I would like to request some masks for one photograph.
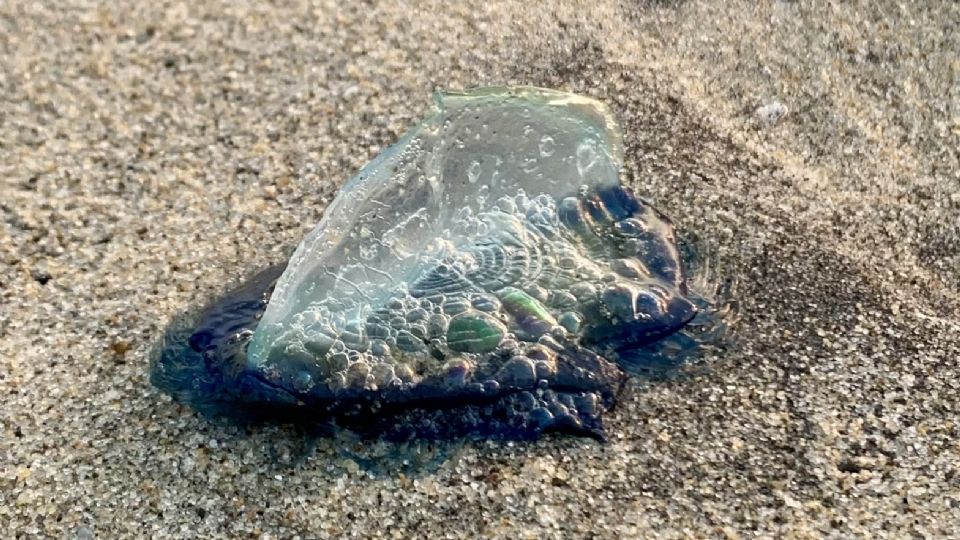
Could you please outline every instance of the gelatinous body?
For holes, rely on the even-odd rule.
[[[285,268],[268,269],[214,303],[200,317],[180,319],[169,329],[152,362],[152,380],[161,389],[204,412],[241,418],[335,424],[366,435],[392,438],[478,436],[532,438],[550,430],[602,436],[601,416],[614,402],[627,371],[673,366],[697,345],[697,338],[681,329],[711,312],[708,302],[690,292],[671,223],[618,181],[623,149],[618,124],[608,109],[597,101],[565,93],[531,88],[493,88],[438,96],[432,115],[365,167],[345,185],[319,225],[301,243]]]

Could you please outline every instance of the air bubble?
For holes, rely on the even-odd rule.
[[[467,172],[468,180],[472,184],[476,183],[481,175],[482,170],[481,165],[479,161],[473,161],[469,167]]]
[[[539,150],[541,157],[549,157],[553,155],[555,151],[556,144],[552,136],[545,135],[541,138],[539,146]]]
[[[576,154],[577,168],[580,175],[583,176],[593,167],[597,160],[597,153],[593,141],[591,141],[582,143],[578,146]]]

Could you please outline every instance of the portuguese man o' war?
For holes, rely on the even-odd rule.
[[[291,422],[345,428],[362,436],[392,439],[482,437],[531,439],[549,431],[603,437],[602,416],[614,403],[628,373],[674,369],[723,332],[725,308],[691,285],[671,221],[620,182],[623,149],[619,124],[607,106],[593,99],[539,88],[511,87],[438,94],[431,115],[350,179],[286,265],[268,268],[209,305],[200,315],[175,319],[151,357],[151,380],[158,388],[205,414],[245,420]]]

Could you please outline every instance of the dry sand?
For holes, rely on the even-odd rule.
[[[224,2],[202,6],[173,2],[6,2],[0,3],[0,529],[5,537],[102,538],[405,538],[948,537],[960,522],[960,56],[960,3],[642,2],[606,1],[535,6],[528,2],[277,2]],[[530,444],[469,443],[450,447],[438,466],[373,472],[360,467],[343,441],[322,441],[314,458],[284,469],[269,450],[290,435],[280,428],[244,430],[209,423],[149,387],[146,354],[168,319],[258,267],[281,259],[322,214],[338,185],[424,114],[432,90],[504,83],[533,84],[581,92],[611,103],[625,123],[630,180],[675,218],[683,230],[710,241],[722,271],[739,278],[743,312],[738,345],[695,373],[667,382],[634,382],[609,420],[610,443],[555,437]],[[777,122],[762,120],[754,111],[779,102],[790,112]]]

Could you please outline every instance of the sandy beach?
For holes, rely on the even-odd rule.
[[[866,538],[956,538],[960,521],[960,18],[956,2],[556,2],[158,2],[0,1],[0,502],[0,528],[8,538]],[[673,218],[682,234],[708,244],[717,272],[736,278],[741,309],[736,346],[667,381],[632,380],[607,420],[608,442],[553,436],[534,443],[465,442],[409,448],[410,463],[371,469],[362,457],[396,450],[321,439],[313,456],[292,466],[302,441],[286,427],[237,428],[208,421],[149,386],[147,354],[169,320],[269,263],[281,262],[320,218],[342,182],[424,116],[434,90],[526,83],[576,92],[607,102],[622,121],[627,148],[625,180]]]

